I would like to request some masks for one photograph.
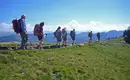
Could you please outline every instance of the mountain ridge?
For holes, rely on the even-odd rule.
[[[123,31],[120,31],[112,30],[108,32],[101,32],[101,40],[107,40],[109,38],[118,37],[123,35]],[[16,42],[14,41],[19,42],[21,41],[21,40],[20,36],[16,34],[11,34],[6,36],[0,37],[0,42]],[[85,42],[89,40],[88,37],[88,32],[80,32],[82,33],[78,33],[76,36],[76,42],[78,43]],[[54,39],[53,33],[50,32],[46,34],[48,35],[46,36],[44,42],[46,42],[53,43],[57,41]],[[28,34],[29,36],[29,42],[37,42],[38,41],[37,37],[32,34]],[[96,40],[97,39],[96,34],[97,33],[93,33],[93,40]],[[71,39],[68,32],[68,41],[71,42]]]

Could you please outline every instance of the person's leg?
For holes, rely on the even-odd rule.
[[[92,43],[92,37],[90,37],[90,43]]]
[[[98,38],[98,43],[99,41],[99,36]]]
[[[42,40],[40,40],[39,43],[39,49],[42,49]]]
[[[20,45],[19,49],[24,49],[24,34],[22,33],[20,33],[21,39],[21,47]]]
[[[91,41],[91,37],[89,37],[89,44]]]
[[[65,40],[65,48],[67,45],[67,40]]]
[[[58,37],[56,37],[57,42],[56,45],[57,47],[58,45]]]
[[[72,44],[73,46],[73,42],[72,40]]]
[[[72,45],[76,44],[75,43],[75,37],[72,37],[73,42]]]
[[[60,36],[58,42],[59,40],[59,47],[61,47],[61,43],[62,41]]]
[[[76,41],[75,43],[76,39],[74,35],[74,44],[76,44]]]
[[[42,35],[40,35],[38,36],[39,42],[39,49],[42,49],[42,43],[43,39]]]
[[[63,46],[67,45],[66,44],[66,37],[63,38],[64,43]]]
[[[65,46],[67,46],[67,35],[65,38]]]
[[[74,39],[74,44],[76,44],[75,41]]]
[[[63,41],[62,42],[62,47],[63,47],[65,42],[64,41],[64,37],[62,37]]]
[[[27,47],[28,43],[27,45],[28,40],[28,36],[25,32],[24,35],[25,33],[24,42],[25,49],[27,49]]]
[[[72,46],[74,44],[74,40],[73,37],[71,37],[72,41]]]
[[[62,46],[64,46],[64,41],[63,39]]]
[[[21,43],[20,49],[24,49],[24,38],[22,38]]]
[[[91,38],[91,43],[92,41],[92,36]]]

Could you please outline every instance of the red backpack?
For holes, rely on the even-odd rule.
[[[20,33],[21,29],[19,22],[19,20],[15,19],[13,20],[12,21],[14,32],[16,32],[18,35]]]
[[[34,35],[37,36],[39,35],[39,26],[41,25],[37,24],[36,24],[34,28]]]

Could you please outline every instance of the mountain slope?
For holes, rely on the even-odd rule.
[[[130,63],[130,53],[129,55],[130,49],[130,45],[124,43],[120,43],[120,41],[118,40],[113,40],[109,41],[105,41],[100,43],[101,44],[95,43],[90,45],[86,45],[81,47],[75,46],[69,47],[67,48],[57,49],[43,50],[45,51],[39,50],[28,50],[22,51],[24,50],[18,51],[9,51],[8,54],[0,54],[0,80],[10,80],[8,79],[17,80],[89,80],[116,80],[130,80],[130,67],[129,69]]]

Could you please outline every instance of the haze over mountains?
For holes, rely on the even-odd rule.
[[[88,31],[99,32],[97,31],[101,32],[101,40],[105,40],[109,38],[110,36],[110,38],[117,37],[121,36],[123,34],[123,30],[127,29],[127,28],[129,24],[125,25],[124,24],[116,25],[107,25],[102,23],[98,21],[91,21],[87,24],[82,24],[75,20],[70,21],[68,24],[60,25],[56,25],[58,26],[62,26],[63,29],[64,25],[67,29],[68,31],[68,41],[71,42],[71,40],[69,34],[70,30],[74,29],[75,27],[77,35],[76,38],[76,42],[79,43],[83,42],[88,41]],[[12,25],[10,24],[3,23],[1,24],[0,25],[0,42],[20,42],[21,40],[20,36],[14,33],[13,28],[12,30]],[[56,29],[58,27],[54,26],[45,25],[44,29],[44,33],[45,33],[49,34],[46,36],[44,41],[46,42],[53,43],[57,41],[54,38],[53,33]],[[35,27],[29,24],[27,24],[27,28],[29,35],[29,42],[34,42],[38,41],[36,36],[33,35],[33,28]],[[97,39],[96,34],[93,35],[93,36],[94,41],[95,40]]]
[[[20,36],[15,34],[15,33],[10,34],[12,33],[8,34],[10,33],[4,33],[5,35],[0,37],[0,42],[20,42],[21,40]],[[110,36],[110,38],[122,36],[123,32],[124,31],[120,31],[112,30],[108,32],[102,32],[101,35],[101,40],[105,40],[109,38]],[[76,36],[76,42],[79,43],[85,42],[89,40],[88,37],[88,32],[80,32],[82,33],[78,33]],[[52,32],[46,34],[48,35],[46,36],[44,41],[46,42],[53,43],[57,41],[55,40]],[[29,39],[28,37],[30,43],[31,42],[37,42],[38,41],[36,36],[32,35],[34,34],[29,34]],[[96,40],[97,38],[95,33],[93,36],[93,40]],[[68,41],[71,42],[71,40],[68,32]]]

